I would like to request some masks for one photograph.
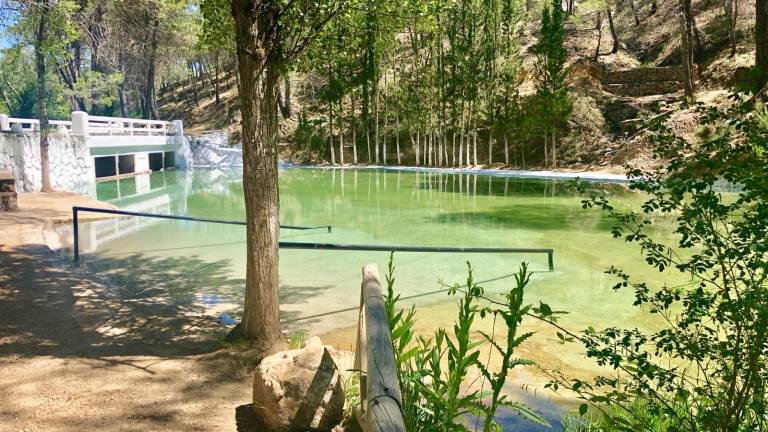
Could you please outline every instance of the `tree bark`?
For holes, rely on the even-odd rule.
[[[284,347],[285,342],[280,329],[278,287],[279,205],[278,170],[278,112],[277,99],[279,72],[282,61],[277,21],[279,14],[279,3],[273,1],[233,0],[231,11],[234,19],[240,89],[239,93],[242,116],[243,162],[243,180],[247,227],[247,264],[244,308],[240,331],[243,337],[254,342],[264,352],[272,352]]]
[[[219,50],[217,49],[214,53],[214,63],[215,71],[214,80],[215,100],[215,104],[216,108],[220,108],[221,106],[220,94],[219,81]]]
[[[755,65],[757,71],[759,88],[768,85],[768,0],[756,0],[756,14],[755,37],[756,42]]]
[[[156,66],[155,62],[159,38],[159,17],[154,18],[152,34],[150,41],[150,47],[147,59],[147,65],[146,80],[144,88],[144,97],[142,113],[144,118],[158,119],[155,95],[155,78]]]
[[[50,0],[45,0],[40,6],[40,13],[38,25],[36,30],[34,50],[37,79],[37,107],[40,131],[40,152],[41,164],[42,192],[52,192],[50,179],[49,160],[49,147],[48,130],[49,122],[46,103],[46,54],[43,47],[48,36],[48,28],[49,12],[51,5]]]
[[[617,32],[614,25],[611,7],[609,6],[606,10],[607,15],[608,19],[610,32],[613,40],[613,44],[611,54],[616,54],[619,49],[619,41],[618,37]]]
[[[632,11],[636,27],[640,25],[640,21],[636,8],[634,1],[635,0],[628,0],[629,3]]]
[[[691,0],[681,0],[680,9],[681,33],[681,47],[682,63],[684,70],[684,88],[687,101],[689,103],[695,102],[695,70],[693,46],[693,18],[691,8]]]
[[[598,37],[594,56],[593,61],[597,61],[599,57],[600,53],[602,34],[602,17],[601,12],[598,11],[596,14],[596,28]]]

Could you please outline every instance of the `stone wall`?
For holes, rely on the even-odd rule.
[[[93,159],[90,155],[87,145],[87,137],[70,134],[63,134],[53,130],[49,137],[49,165],[51,182],[54,189],[80,190],[92,183],[94,176]],[[17,190],[26,192],[39,191],[42,186],[39,137],[39,133],[35,132],[16,133],[12,132],[0,132],[0,170],[10,170],[17,180]]]
[[[682,82],[685,74],[684,69],[680,66],[672,66],[670,67],[643,67],[632,69],[610,71],[606,70],[603,73],[603,84],[627,84],[657,82],[674,81]]]

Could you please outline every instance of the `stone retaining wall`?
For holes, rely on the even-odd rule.
[[[684,69],[680,66],[673,66],[669,67],[644,67],[632,69],[609,71],[605,70],[603,73],[603,84],[633,84],[655,82],[673,81],[682,82],[684,78]]]
[[[93,160],[88,150],[86,137],[70,134],[64,134],[54,131],[49,136],[49,167],[52,186],[56,189],[79,190],[91,183],[94,178]],[[10,170],[13,174],[17,181],[17,190],[26,192],[39,191],[42,186],[39,136],[39,132],[25,132],[21,133],[7,132],[0,132],[0,170]]]

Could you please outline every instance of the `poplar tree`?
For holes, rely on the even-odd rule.
[[[551,145],[551,160],[553,165],[557,165],[557,138],[559,128],[570,113],[571,103],[566,86],[567,72],[565,65],[567,58],[567,52],[564,46],[564,15],[560,0],[552,0],[551,6],[545,5],[543,9],[538,41],[535,47],[535,51],[537,59],[536,66],[537,96],[539,104],[540,118],[544,142],[544,157],[545,165],[549,164],[550,151],[548,144],[548,138]]]

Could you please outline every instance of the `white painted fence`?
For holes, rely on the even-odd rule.
[[[73,133],[91,136],[171,136],[179,134],[180,122],[173,122],[157,120],[150,120],[97,116],[91,116],[84,112],[77,111],[72,113],[72,121],[50,120],[49,124],[58,128],[65,133]],[[39,120],[10,117],[0,113],[0,131],[10,131],[29,132],[39,130]]]

